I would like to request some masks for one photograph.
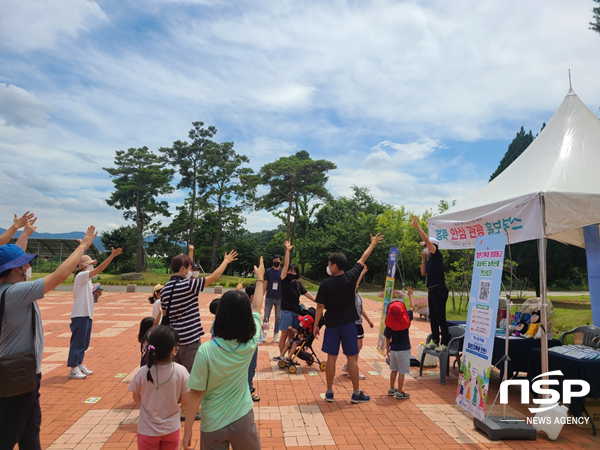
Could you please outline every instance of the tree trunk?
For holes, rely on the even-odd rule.
[[[193,173],[194,173],[192,181],[192,190],[191,213],[190,222],[189,237],[189,244],[194,246],[194,237],[195,213],[196,191],[197,187],[196,186],[196,160],[194,160],[193,167]]]
[[[291,185],[291,189],[289,195],[289,202],[287,216],[287,236],[286,240],[290,240],[291,233],[290,224],[292,205],[292,204],[294,196],[294,185],[293,182]]]
[[[217,267],[217,250],[222,232],[222,206],[221,197],[219,194],[218,200],[218,204],[217,227],[217,233],[214,240],[213,245],[210,270],[211,274]]]
[[[136,272],[142,272],[144,267],[144,254],[143,231],[143,217],[142,213],[140,209],[140,192],[136,190],[136,211],[137,233],[137,253]]]
[[[294,246],[296,230],[298,218],[298,200],[296,197],[295,202],[294,225],[293,228],[290,242],[292,246],[293,244]],[[292,249],[290,253],[290,264],[293,259],[294,250]]]

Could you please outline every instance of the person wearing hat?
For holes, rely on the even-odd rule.
[[[97,234],[91,225],[77,248],[53,273],[32,282],[27,282],[31,276],[31,262],[37,255],[27,254],[17,245],[8,244],[0,247],[0,296],[4,296],[4,305],[1,323],[0,342],[0,357],[26,352],[34,352],[36,356],[37,388],[33,391],[14,396],[0,398],[0,448],[12,448],[18,443],[20,449],[41,449],[40,438],[41,414],[39,389],[41,380],[41,363],[44,345],[43,329],[40,311],[36,301],[43,299],[45,294],[54,289],[68,278],[79,262],[83,254],[91,245]],[[31,327],[32,321],[35,327]]]
[[[160,322],[162,318],[161,297],[161,293],[163,286],[162,284],[157,284],[153,289],[152,297],[151,295],[148,299],[151,305],[153,305],[153,309],[152,316],[155,319],[154,326],[157,326]]]
[[[423,241],[421,243],[423,250],[421,254],[422,261],[420,267],[421,275],[426,277],[426,284],[428,292],[428,303],[431,332],[432,337],[430,348],[434,348],[438,351],[446,351],[446,346],[449,342],[450,338],[446,316],[446,304],[449,292],[446,286],[445,279],[445,273],[443,257],[439,249],[439,241],[434,238],[429,238],[419,225],[417,216],[413,214],[412,225],[417,231]]]
[[[95,269],[94,266],[98,262],[86,254],[81,257],[75,273],[73,284],[73,290],[74,302],[71,315],[71,323],[70,328],[72,332],[68,357],[67,366],[71,368],[68,378],[75,379],[85,379],[88,375],[92,375],[93,371],[89,370],[83,363],[85,352],[89,346],[90,341],[94,308],[94,302],[92,278],[96,276],[108,267],[114,258],[122,253],[122,248],[115,249],[111,247],[111,255]]]

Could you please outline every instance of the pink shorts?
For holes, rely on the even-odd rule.
[[[138,433],[137,438],[138,450],[178,450],[180,442],[180,436],[181,430],[178,430],[170,434],[163,436],[149,436],[143,435]]]

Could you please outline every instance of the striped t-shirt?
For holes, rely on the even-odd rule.
[[[201,323],[198,301],[198,295],[204,288],[205,278],[191,279],[186,279],[177,275],[172,277],[163,287],[161,293],[161,305],[163,309],[167,310],[170,301],[170,325],[179,333],[179,345],[188,345],[199,340],[200,336],[205,335]]]

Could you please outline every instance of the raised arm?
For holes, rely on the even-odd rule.
[[[369,246],[365,251],[358,262],[362,265],[364,266],[367,260],[371,254],[376,245],[382,242],[383,240],[383,236],[379,232],[376,236],[372,236],[372,234],[370,234],[370,238],[371,242]]]
[[[123,249],[119,248],[115,249],[111,247],[111,255],[103,262],[97,267],[94,269],[90,271],[90,278],[92,278],[105,270],[115,257],[121,254]]]
[[[28,211],[24,215],[19,218],[15,213],[14,218],[13,224],[0,236],[0,246],[3,245],[8,244],[13,237],[17,230],[25,226],[30,221],[34,219],[34,215]]]
[[[253,312],[260,312],[262,309],[265,291],[265,283],[264,279],[265,271],[263,258],[261,255],[259,263],[259,266],[254,266],[254,272],[257,279],[252,307]]]
[[[291,245],[289,241],[285,241],[284,244],[286,250],[285,255],[285,260],[283,268],[281,272],[280,277],[283,281],[287,276],[287,275],[290,263],[291,263],[290,259],[290,254],[292,247],[293,249],[293,245]]]
[[[407,295],[409,298],[409,305],[410,309],[414,310],[414,302],[413,298],[414,288],[410,286],[406,286],[406,291]]]
[[[29,237],[34,233],[37,227],[34,226],[34,224],[37,220],[37,217],[32,218],[34,219],[28,221],[23,231],[15,244],[25,251],[27,250],[27,246]]]
[[[212,284],[218,280],[225,270],[230,263],[237,260],[238,253],[234,250],[228,253],[226,251],[225,253],[224,259],[220,266],[210,275],[205,278],[205,286]]]
[[[414,215],[413,216],[411,225],[416,229],[418,233],[421,238],[425,243],[431,254],[434,254],[437,250],[437,249],[434,244],[432,244],[427,235],[421,228],[418,223],[418,216]],[[423,276],[423,270],[421,270]]]
[[[194,258],[194,247],[193,245],[189,245],[189,257],[192,261],[193,264]]]
[[[92,244],[94,239],[98,234],[95,230],[95,226],[89,226],[87,232],[77,248],[55,271],[44,278],[44,293],[47,293],[56,288],[61,283],[67,279],[77,266],[84,253]]]

